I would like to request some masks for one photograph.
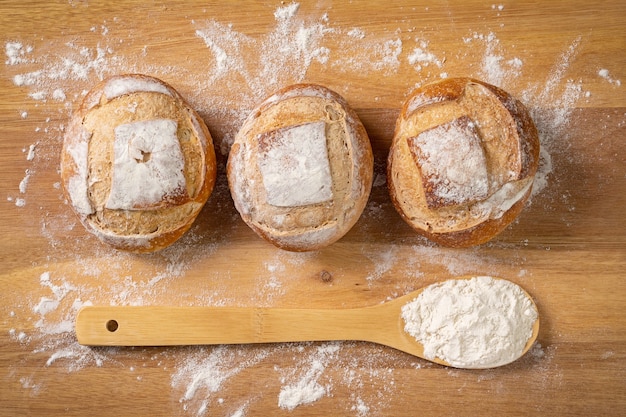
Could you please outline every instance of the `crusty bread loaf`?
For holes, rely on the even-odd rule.
[[[156,78],[135,74],[111,77],[96,85],[85,97],[77,111],[73,114],[64,138],[61,160],[62,183],[69,202],[85,227],[103,241],[118,249],[136,252],[150,252],[166,247],[183,235],[189,228],[212,192],[216,175],[216,165],[212,139],[205,124],[198,115],[170,85]]]
[[[358,117],[341,96],[323,86],[300,83],[278,91],[253,110],[240,129],[229,154],[227,170],[229,184],[233,201],[243,220],[259,235],[279,248],[294,251],[317,250],[338,240],[356,223],[366,205],[372,185],[373,171],[373,156],[368,136]]]
[[[405,102],[397,122],[388,160],[388,187],[393,204],[404,220],[417,231],[432,240],[446,246],[465,247],[489,241],[517,217],[529,196],[539,160],[539,142],[537,130],[526,109],[520,102],[501,89],[477,80],[466,78],[451,78],[416,89]]]

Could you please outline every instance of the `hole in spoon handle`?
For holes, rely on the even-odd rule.
[[[111,319],[106,322],[106,329],[110,332],[112,333],[116,331],[119,327],[119,323],[114,319]]]

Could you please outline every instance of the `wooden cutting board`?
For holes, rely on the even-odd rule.
[[[624,269],[626,265],[626,84],[625,2],[407,2],[180,2],[2,2],[0,6],[0,35],[5,51],[0,80],[0,157],[2,209],[0,224],[0,415],[186,416],[329,415],[365,416],[556,415],[619,415],[626,407],[626,327]],[[448,277],[471,274],[498,275],[522,285],[535,299],[543,321],[537,344],[522,360],[496,370],[462,371],[435,365],[384,347],[366,343],[322,343],[249,346],[112,349],[78,347],[72,322],[80,304],[189,305],[336,308],[375,305]],[[103,77],[122,72],[140,72],[156,76],[172,84],[199,112],[212,131],[220,161],[217,187],[191,231],[176,245],[158,254],[138,256],[115,252],[88,235],[69,209],[59,185],[58,155],[67,119],[87,89]],[[393,210],[385,187],[385,160],[400,106],[413,87],[444,77],[471,76],[500,85],[528,105],[542,134],[542,174],[533,198],[517,221],[489,244],[459,251],[441,248],[415,235]],[[297,254],[281,251],[259,239],[240,219],[229,196],[223,166],[232,138],[247,111],[275,89],[294,82],[319,82],[343,95],[356,110],[368,130],[375,155],[375,183],[368,206],[356,226],[342,240],[320,252]]]

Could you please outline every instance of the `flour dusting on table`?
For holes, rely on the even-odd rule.
[[[224,155],[248,110],[278,87],[307,80],[307,71],[316,66],[355,80],[364,73],[393,78],[405,65],[417,76],[407,82],[407,94],[414,83],[448,76],[455,62],[481,58],[467,66],[467,74],[518,92],[526,64],[523,50],[512,50],[499,40],[497,30],[471,31],[458,39],[458,54],[445,54],[427,34],[399,28],[383,33],[369,33],[367,26],[344,28],[335,25],[326,12],[306,16],[297,2],[275,8],[273,26],[256,38],[242,33],[233,23],[199,18],[189,21],[189,38],[205,47],[205,55],[196,57],[207,77],[196,78],[183,68],[152,62],[150,45],[143,46],[139,59],[118,54],[119,45],[139,46],[120,22],[95,23],[89,35],[67,36],[60,41],[5,39],[5,77],[24,94],[24,108],[15,113],[20,122],[34,124],[32,143],[20,144],[25,167],[6,203],[40,226],[48,254],[32,267],[39,292],[31,294],[16,293],[18,298],[1,310],[10,328],[9,340],[38,359],[42,369],[31,374],[22,371],[18,362],[11,373],[33,396],[45,388],[38,379],[51,368],[72,374],[88,367],[124,366],[137,363],[128,369],[137,383],[142,383],[141,364],[154,366],[171,375],[171,395],[179,399],[181,413],[202,416],[220,414],[243,417],[268,387],[258,384],[245,402],[231,404],[225,392],[244,378],[260,367],[277,383],[275,406],[285,410],[315,406],[316,401],[335,401],[350,416],[383,415],[395,397],[397,368],[412,369],[417,379],[420,370],[431,365],[386,348],[363,343],[285,344],[274,346],[229,346],[156,350],[144,349],[90,348],[78,345],[72,327],[79,307],[90,304],[147,305],[155,303],[183,287],[188,269],[224,249],[227,237],[208,236],[196,225],[175,246],[142,259],[142,268],[136,268],[137,258],[95,245],[86,236],[74,241],[84,252],[68,250],[66,234],[81,226],[71,214],[50,214],[63,199],[58,181],[50,182],[40,174],[56,169],[62,136],[68,116],[90,86],[109,75],[137,71],[173,80],[207,121],[221,120],[215,136]],[[507,266],[475,249],[459,252],[436,247],[416,238],[404,254],[393,244],[378,252],[365,247],[354,256],[369,266],[370,274],[362,279],[371,292],[393,281],[391,292],[380,294],[381,302],[404,294],[421,286],[426,269],[440,276],[476,273],[495,274],[498,267],[509,267],[513,276],[525,278],[525,257],[515,251]],[[532,197],[540,195],[552,181],[552,154],[565,146],[572,110],[581,99],[590,97],[581,80],[569,80],[567,70],[576,58],[583,38],[579,37],[566,46],[544,78],[522,86],[520,99],[528,106],[540,132],[543,154]],[[294,280],[293,271],[318,260],[315,254],[285,254],[279,252],[260,266],[251,300],[235,299],[224,283],[231,278],[227,271],[207,272],[207,286],[177,293],[182,305],[234,305],[250,303],[267,307],[288,296]],[[539,373],[550,369],[554,348],[535,345],[524,360],[526,365]],[[362,227],[381,221],[379,202],[372,200],[364,213]],[[595,76],[619,89],[622,82],[613,75],[614,69],[598,67]],[[219,183],[212,199],[229,201],[227,186]],[[54,196],[44,203],[30,199],[34,188]],[[290,367],[272,368],[275,357],[291,357]],[[175,368],[164,368],[163,359],[175,357]],[[360,391],[366,384],[376,395],[365,397]],[[379,176],[374,189],[385,188],[384,174]],[[67,259],[70,252],[74,257],[71,266],[55,263]],[[349,279],[349,271],[340,271],[338,279]],[[503,11],[504,5],[492,6],[494,13]],[[350,392],[344,399],[334,394],[339,391]],[[367,352],[355,358],[354,349]],[[538,381],[546,385],[555,381]]]

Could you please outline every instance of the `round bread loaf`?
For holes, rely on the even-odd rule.
[[[341,96],[325,87],[311,84],[297,84],[278,91],[253,110],[237,134],[229,155],[227,167],[228,180],[234,203],[242,218],[258,235],[282,249],[293,251],[305,251],[316,250],[335,242],[347,233],[359,218],[367,202],[371,190],[373,174],[373,154],[367,133],[358,117]]]
[[[198,115],[171,86],[161,80],[143,75],[130,74],[111,77],[96,85],[85,97],[77,111],[73,114],[64,138],[61,159],[61,177],[67,198],[86,229],[117,249],[135,252],[149,252],[164,248],[180,238],[189,228],[212,192],[216,176],[216,165],[212,139],[205,124]]]
[[[397,122],[387,164],[388,187],[393,204],[404,220],[418,232],[440,244],[452,247],[465,247],[484,243],[499,233],[518,216],[530,194],[539,159],[539,142],[537,130],[524,105],[501,89],[481,81],[467,78],[451,78],[416,89],[405,102]]]

